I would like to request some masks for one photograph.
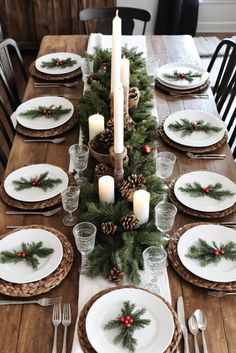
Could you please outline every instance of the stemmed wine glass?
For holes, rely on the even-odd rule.
[[[176,159],[176,155],[170,152],[158,152],[156,156],[156,175],[162,179],[166,182],[167,178],[168,178],[172,175],[174,166]],[[164,188],[167,194],[168,189],[168,185],[165,184]]]
[[[160,293],[160,289],[158,284],[158,280],[161,275],[162,275],[167,264],[166,260],[167,258],[167,253],[161,245],[159,246],[152,246],[147,248],[143,251],[144,269],[146,277],[147,283],[145,287],[146,288],[150,291],[154,293]]]
[[[61,193],[61,197],[63,208],[66,211],[70,213],[64,217],[62,221],[64,225],[68,226],[72,226],[76,224],[78,220],[76,216],[72,214],[78,207],[79,197],[80,193],[80,189],[77,187],[73,186],[69,186]]]
[[[70,157],[72,161],[73,167],[73,168],[76,172],[75,178],[76,182],[79,187],[85,184],[86,184],[87,180],[88,179],[83,176],[82,177],[82,172],[86,169],[88,164],[89,150],[88,146],[83,144],[75,144],[71,146],[70,145],[69,151]]]
[[[147,75],[150,77],[151,81],[151,86],[154,90],[155,84],[155,82],[157,71],[160,66],[160,61],[159,59],[154,57],[151,57],[146,60],[146,67]]]
[[[161,236],[162,240],[167,241],[171,240],[170,239],[170,235],[165,233],[170,230],[171,230],[172,226],[173,226],[177,210],[176,206],[171,203],[167,202],[161,202],[159,203],[158,203],[155,209],[155,215],[156,225],[157,229],[161,232]]]
[[[80,252],[82,256],[81,263],[80,273],[83,274],[87,274],[88,268],[88,256],[94,249],[96,233],[97,229],[95,225],[89,222],[81,222],[76,225],[73,229],[73,233],[75,240],[77,248]]]
[[[88,87],[88,83],[89,75],[90,77],[93,73],[94,60],[91,58],[83,58],[81,62],[82,80],[83,80],[85,89],[89,88]]]

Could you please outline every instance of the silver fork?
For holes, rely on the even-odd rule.
[[[57,353],[57,329],[59,325],[61,322],[61,303],[54,305],[53,309],[52,322],[54,326],[54,335],[53,344],[52,353]]]
[[[229,292],[215,291],[211,290],[213,291],[208,291],[207,294],[211,296],[217,297],[221,297],[233,295],[236,295],[236,292]]]
[[[65,141],[65,137],[59,137],[61,138],[46,139],[42,138],[42,139],[37,138],[39,139],[25,139],[24,141],[25,143],[38,142],[50,142],[55,144],[59,144]]]
[[[19,304],[38,304],[42,306],[49,306],[57,304],[61,302],[61,297],[56,297],[58,298],[42,298],[38,300],[21,301],[11,300],[0,300],[0,305],[4,305]]]
[[[44,87],[60,87],[58,86],[72,87],[78,84],[79,82],[79,80],[75,80],[77,81],[67,82],[54,82],[56,83],[50,82],[35,82],[34,85],[35,88]]]
[[[67,333],[67,328],[71,323],[71,308],[69,303],[67,303],[63,305],[62,323],[63,327],[64,325],[64,329],[63,344],[62,353],[66,353],[66,349]]]
[[[61,210],[61,207],[51,210],[47,211],[21,211],[9,210],[5,211],[5,214],[8,215],[42,215],[48,217],[53,215],[57,213]]]

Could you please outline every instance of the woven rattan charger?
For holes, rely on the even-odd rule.
[[[175,270],[181,277],[195,286],[213,290],[220,291],[236,291],[236,281],[228,282],[227,283],[217,282],[210,281],[199,277],[192,273],[184,267],[179,257],[177,250],[178,242],[182,235],[188,230],[199,225],[206,224],[213,224],[211,223],[197,222],[199,223],[194,223],[188,224],[180,228],[175,232],[171,238],[167,248],[168,256],[171,264]]]
[[[62,233],[55,229],[50,227],[39,225],[31,225],[29,226],[19,228],[22,229],[29,229],[33,228],[46,230],[52,233],[58,237],[62,244],[63,250],[63,256],[61,261],[59,265],[56,270],[46,277],[38,281],[33,282],[24,284],[16,284],[6,281],[0,279],[0,293],[10,296],[15,297],[29,297],[45,293],[49,291],[61,283],[62,280],[66,277],[70,270],[72,266],[73,260],[73,251],[72,247],[70,243],[67,239]],[[6,236],[20,229],[16,229],[8,233],[1,237],[1,239]]]
[[[68,81],[78,77],[81,76],[82,72],[81,73],[81,68],[79,68],[71,72],[58,75],[48,74],[38,71],[35,66],[35,62],[36,61],[32,62],[29,68],[29,73],[30,71],[31,75],[41,80],[56,82],[58,81],[59,82],[63,81],[68,82]]]
[[[186,214],[200,218],[205,218],[210,219],[215,218],[219,218],[227,216],[232,213],[236,211],[236,203],[235,203],[230,207],[226,209],[221,211],[211,212],[205,212],[192,209],[186,206],[179,201],[176,197],[174,191],[174,187],[176,182],[179,177],[177,177],[170,182],[169,187],[169,192],[168,196],[172,203],[176,206],[178,210]]]
[[[47,209],[51,207],[53,207],[61,203],[61,198],[60,194],[57,195],[49,199],[37,202],[26,202],[17,200],[11,197],[5,192],[4,185],[4,179],[0,187],[0,196],[3,202],[8,205],[14,207],[18,209],[29,210],[42,210]],[[69,180],[68,185],[73,186],[77,185],[76,184],[73,174],[65,170],[69,178]]]
[[[112,291],[124,288],[135,288],[137,287],[131,286],[119,286],[117,287],[109,288],[101,291],[97,293],[86,303],[81,312],[79,317],[78,324],[78,334],[81,347],[84,353],[97,353],[90,344],[87,337],[86,330],[86,319],[88,312],[95,301],[104,295]],[[168,302],[165,299],[158,295],[155,295],[159,298],[166,304],[172,315],[174,320],[175,327],[173,337],[171,342],[165,353],[171,353],[175,352],[182,335],[182,333],[178,318],[175,312]],[[136,288],[138,289],[143,290],[149,292],[146,290],[141,288]]]

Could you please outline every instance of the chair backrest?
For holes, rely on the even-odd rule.
[[[216,79],[213,88],[212,88],[218,111],[226,125],[229,133],[229,137],[228,142],[231,149],[235,159],[236,157],[236,144],[235,140],[236,134],[236,42],[230,39],[224,39],[218,44],[206,71],[211,72],[216,64],[220,62]],[[221,58],[218,54],[223,55]]]
[[[9,38],[4,40],[0,44],[0,77],[10,103],[13,110],[15,110],[21,102],[14,73],[12,61],[13,57],[17,62],[16,64],[20,67],[22,74],[23,78],[27,83],[28,78],[20,51],[16,42],[12,39]]]
[[[143,27],[142,34],[145,35],[146,26],[147,22],[151,20],[151,14],[148,10],[130,7],[96,7],[92,8],[87,8],[79,12],[79,20],[84,22],[84,29],[86,34],[89,34],[88,25],[88,21],[92,20],[96,20],[96,32],[104,34],[112,34],[112,21],[116,14],[117,9],[119,16],[122,20],[122,34],[129,35],[133,33],[134,25],[134,20],[139,20],[144,22]]]
[[[14,137],[15,131],[15,130],[11,121],[6,105],[1,96],[0,97],[0,138],[1,142],[0,147],[0,161],[2,165],[3,168],[5,168],[8,160],[6,152],[10,150],[12,146],[12,138]]]

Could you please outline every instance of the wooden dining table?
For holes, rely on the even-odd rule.
[[[185,313],[187,318],[198,308],[202,309],[206,315],[208,324],[205,333],[209,353],[236,353],[236,345],[235,341],[236,323],[235,313],[236,309],[236,296],[218,298],[209,296],[206,289],[195,286],[180,277],[169,264],[168,271],[172,300],[172,305],[175,310],[177,298],[182,295],[184,299]],[[5,305],[0,307],[0,353],[50,353],[52,349],[53,336],[54,328],[51,321],[52,313],[52,307],[42,307],[38,305]],[[7,225],[17,225],[22,226],[36,224],[53,227],[66,235],[74,249],[74,260],[72,268],[68,275],[59,285],[48,292],[37,297],[53,297],[62,296],[64,302],[70,302],[72,311],[72,322],[68,329],[67,352],[71,351],[74,332],[78,310],[77,304],[78,300],[79,271],[80,256],[75,246],[71,227],[67,227],[62,224],[63,210],[51,217],[45,217],[40,215],[12,216],[4,213],[10,207],[0,201],[0,234],[5,235],[9,230],[5,229]],[[66,138],[62,144],[42,143],[24,143],[24,136],[16,133],[5,174],[6,176],[13,171],[25,165],[44,163],[52,164],[67,169],[69,164],[69,147],[78,141],[79,125],[64,134]],[[181,62],[202,65],[192,37],[187,35],[178,36],[146,36],[147,52],[147,57],[158,57],[161,65],[173,62]],[[177,159],[172,177],[176,177],[190,171],[205,170],[215,172],[223,175],[236,182],[236,167],[227,143],[221,146],[216,153],[226,153],[226,158],[222,160],[193,160],[187,157],[185,153],[171,147],[159,139],[158,144],[158,150],[166,150],[176,153]],[[184,109],[202,110],[217,116],[217,111],[210,87],[206,91],[209,99],[185,97],[173,97],[156,88],[155,97],[158,119],[161,120],[172,113]],[[88,36],[80,35],[60,36],[47,36],[43,38],[38,55],[41,56],[49,53],[69,51],[83,56],[87,48]],[[35,77],[30,76],[24,95],[24,101],[42,95],[71,95],[70,101],[76,106],[79,98],[83,92],[83,83],[81,79],[77,85],[73,87],[34,88]],[[173,233],[179,228],[188,223],[204,221],[203,219],[178,212],[172,231]],[[63,337],[63,328],[61,324],[58,331],[58,351],[61,350]],[[235,213],[222,218],[222,220],[236,221]],[[189,334],[190,351],[194,353],[193,336]],[[183,352],[183,343],[181,339],[179,347],[181,353]],[[206,222],[219,222],[219,219],[211,219]],[[8,297],[1,294],[0,299],[5,299]]]

